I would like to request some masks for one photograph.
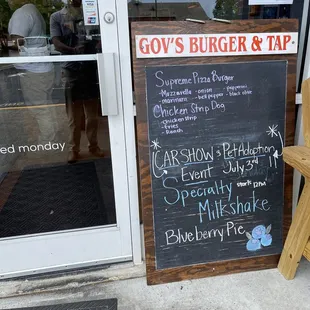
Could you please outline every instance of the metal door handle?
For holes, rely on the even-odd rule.
[[[116,62],[116,54],[112,53],[101,53],[97,55],[98,73],[99,78],[100,94],[102,114],[104,116],[112,116],[118,115],[118,95],[117,91],[116,68],[115,66]]]

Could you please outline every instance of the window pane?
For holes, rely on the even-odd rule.
[[[112,167],[110,155],[109,132],[107,118],[101,116],[96,62],[85,62],[21,64],[0,65],[0,230],[0,238],[100,226],[116,223]],[[76,155],[75,161],[72,160],[72,155]]]
[[[292,5],[275,5],[253,6],[248,6],[248,0],[203,0],[197,1],[175,0],[157,0],[128,0],[129,17],[131,21],[136,20],[184,20],[187,18],[201,19],[203,20],[215,17],[229,20],[238,19],[271,18],[297,18],[301,20],[303,6],[304,0],[295,0]]]
[[[0,1],[0,35],[2,40],[0,56],[36,56],[59,55],[94,54],[101,51],[101,41],[98,14],[98,10],[94,9],[96,13],[95,16],[86,16],[87,20],[84,20],[84,12],[87,12],[83,7],[82,0],[72,0],[68,1],[56,0],[38,0],[25,4],[19,0]]]

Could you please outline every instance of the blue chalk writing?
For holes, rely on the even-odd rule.
[[[203,181],[191,183],[185,184],[185,186],[195,185],[209,182],[206,180],[207,181]]]

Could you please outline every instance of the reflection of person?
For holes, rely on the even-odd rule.
[[[15,48],[16,52],[10,50],[10,56],[15,56],[19,55],[17,52],[17,40],[22,41],[24,45],[34,51],[45,43],[46,46],[46,27],[44,19],[36,7],[28,1],[22,0],[9,0],[8,2],[11,9],[19,8],[15,11],[10,20],[8,29],[10,37],[14,44],[13,48]],[[29,63],[25,64],[16,64],[15,67],[19,72],[21,88],[26,106],[36,106],[45,105],[51,102],[51,97],[54,78],[54,72],[52,63]],[[33,107],[28,110],[37,121],[40,133],[39,143],[47,143],[55,138],[57,122],[54,109],[45,107]],[[32,56],[26,53],[25,56]]]
[[[8,86],[8,72],[5,71],[10,71],[12,70],[10,65],[0,65],[0,107],[2,107],[8,104],[9,103],[10,93]]]
[[[68,163],[74,163],[78,158],[80,150],[80,143],[82,126],[83,114],[85,114],[85,128],[86,134],[89,144],[89,152],[95,156],[103,157],[103,153],[98,146],[97,134],[98,130],[99,93],[96,62],[90,61],[85,62],[70,62],[64,64],[62,74],[65,86],[66,106],[69,124],[70,136],[69,138],[70,150],[68,157]],[[50,20],[50,29],[52,40],[56,50],[64,54],[96,53],[96,47],[97,43],[91,40],[88,41],[84,40],[85,36],[85,30],[81,5],[81,0],[69,0],[68,5],[61,10],[52,14]]]
[[[7,86],[7,74],[5,74],[4,70],[6,66],[0,65],[0,108],[2,104],[7,104],[9,100],[9,92]],[[5,54],[7,53],[8,49],[8,38],[7,31],[4,31],[4,29],[0,31],[0,56],[6,56]]]
[[[7,34],[3,29],[1,30],[0,31],[0,51],[1,55],[0,56],[5,56],[5,52],[7,52],[8,48],[8,41]],[[3,52],[3,55],[2,54]]]

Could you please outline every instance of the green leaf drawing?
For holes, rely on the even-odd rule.
[[[267,228],[266,230],[266,234],[269,234],[271,230],[272,226],[271,223]]]
[[[246,235],[249,240],[253,239],[252,238],[252,235],[250,233],[246,232]]]

